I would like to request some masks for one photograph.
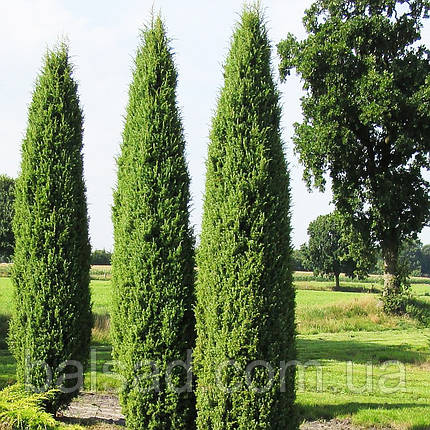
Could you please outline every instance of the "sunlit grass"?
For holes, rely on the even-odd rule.
[[[313,360],[322,364],[322,384],[317,384],[316,372],[315,368],[306,370],[304,387],[299,385],[298,396],[298,405],[303,419],[312,420],[350,417],[354,423],[369,426],[379,425],[401,429],[430,429],[429,407],[430,403],[430,355],[429,351],[430,329],[418,330],[406,330],[398,331],[324,334],[299,336],[298,342],[299,356],[303,363]],[[399,362],[387,364],[395,359]]]
[[[317,385],[315,369],[309,368],[305,373],[305,385],[298,380],[298,406],[302,419],[310,420],[338,418],[350,418],[354,424],[366,426],[390,426],[395,429],[425,430],[430,428],[430,329],[426,319],[430,317],[430,296],[426,296],[430,287],[427,283],[414,283],[411,289],[417,300],[411,304],[411,316],[395,317],[384,315],[379,302],[379,294],[345,291],[330,291],[331,281],[305,281],[297,281],[298,357],[302,363],[317,362],[322,365],[322,386]],[[110,339],[111,282],[98,280],[90,282],[95,320],[92,349],[93,366],[87,370],[84,390],[103,392],[117,392],[122,381],[113,372]],[[4,337],[11,308],[12,287],[9,279],[0,278],[0,317],[0,345],[4,345]],[[15,366],[14,361],[4,346],[0,346],[0,387],[14,382]],[[399,367],[383,368],[384,362],[397,360],[405,365],[406,386],[393,393],[386,393],[385,388],[396,387]],[[357,292],[362,287],[357,281],[344,286]],[[353,379],[348,380],[348,361],[352,362]],[[302,290],[302,282],[316,288]],[[391,373],[392,379],[385,379]]]
[[[307,297],[304,303],[300,304],[303,291],[298,291],[298,298],[297,319],[298,327],[299,334],[331,333],[337,333],[351,331],[379,331],[396,329],[398,330],[423,327],[425,324],[418,313],[417,307],[414,303],[410,305],[411,315],[399,316],[392,316],[384,313],[378,296],[369,294],[355,294],[354,297],[345,298],[336,296],[343,293],[325,293],[333,296],[333,300],[328,302],[329,297],[321,292],[311,292],[312,300]],[[426,315],[430,314],[430,305],[425,307],[424,303],[419,302],[419,305],[423,307],[423,311]]]

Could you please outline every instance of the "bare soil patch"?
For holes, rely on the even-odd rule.
[[[58,415],[59,419],[65,422],[74,423],[85,425],[106,424],[121,426],[125,425],[124,417],[121,412],[121,408],[119,404],[118,397],[114,395],[104,394],[83,393],[78,397],[65,409],[59,412]]]
[[[65,422],[79,424],[91,427],[98,430],[108,429],[117,426],[125,426],[125,420],[122,414],[117,395],[85,393],[83,393],[71,403],[67,409],[60,411],[58,415],[59,419]],[[362,430],[365,428],[354,426],[348,418],[344,420],[336,420],[307,422],[301,425],[300,430]],[[380,428],[372,427],[365,430],[385,430]]]
[[[363,429],[370,430],[390,430],[389,428],[373,427],[360,427],[353,425],[349,419],[339,420],[334,419],[327,421],[319,421],[307,422],[303,424],[300,428],[300,430],[365,430]]]

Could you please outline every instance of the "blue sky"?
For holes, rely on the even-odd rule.
[[[209,128],[222,82],[222,65],[228,51],[231,33],[244,2],[235,0],[187,0],[125,1],[77,0],[16,0],[0,2],[0,53],[2,60],[0,64],[0,135],[1,149],[0,172],[16,177],[19,170],[21,141],[25,131],[28,105],[36,76],[40,69],[42,57],[47,47],[52,47],[60,37],[66,37],[69,42],[85,118],[84,153],[90,220],[90,231],[93,247],[111,249],[113,245],[111,218],[112,189],[115,185],[115,158],[118,154],[134,54],[138,43],[139,29],[149,20],[151,9],[161,12],[171,38],[179,75],[178,100],[182,113],[187,143],[187,154],[192,182],[192,222],[199,233],[200,227]],[[286,83],[278,84],[282,94],[283,116],[283,134],[292,183],[293,214],[292,218],[294,246],[298,246],[307,240],[306,231],[308,224],[319,215],[330,212],[330,193],[308,192],[302,181],[302,170],[292,150],[293,123],[301,118],[300,110],[301,82],[294,76]],[[312,1],[265,0],[262,4],[266,12],[269,33],[274,46],[289,32],[303,37],[302,17],[305,9]],[[430,23],[426,23],[423,42],[430,46]],[[426,228],[421,236],[424,243],[430,243],[430,228]],[[274,72],[278,80],[277,59],[274,51]]]

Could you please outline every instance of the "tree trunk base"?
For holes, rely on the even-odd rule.
[[[385,273],[384,278],[384,286],[382,300],[383,298],[384,309],[386,313],[395,314],[401,314],[405,312],[406,308],[406,298],[402,286],[401,281],[398,276],[390,273]]]

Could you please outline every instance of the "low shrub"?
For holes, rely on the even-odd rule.
[[[62,429],[75,430],[83,429],[79,426],[67,426],[55,420],[53,416],[45,411],[45,405],[53,400],[56,394],[56,390],[52,390],[42,394],[36,394],[28,392],[22,385],[17,384],[6,388],[0,392],[0,430],[58,430]]]

